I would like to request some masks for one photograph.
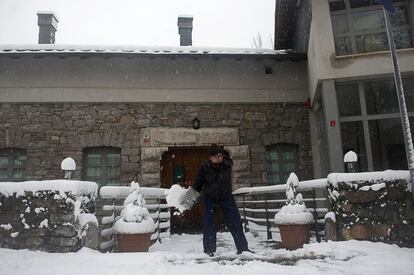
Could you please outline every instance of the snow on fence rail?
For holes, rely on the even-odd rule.
[[[286,184],[281,185],[241,188],[233,192],[237,199],[245,230],[254,233],[264,232],[267,233],[267,240],[272,239],[274,235],[278,238],[279,231],[274,222],[274,216],[286,202]],[[305,203],[308,209],[314,216],[314,222],[311,233],[316,239],[319,242],[325,233],[323,224],[325,223],[324,217],[328,210],[327,206],[328,202],[326,190],[327,186],[327,179],[319,179],[303,181],[299,182],[299,185],[296,190],[302,192]]]
[[[279,184],[281,185],[264,186],[256,187],[246,187],[238,189],[232,193],[235,195],[246,195],[257,194],[274,193],[285,192],[288,185],[284,184]],[[322,189],[326,188],[328,183],[326,178],[321,178],[323,179],[318,179],[302,181],[299,182],[299,186],[296,189],[297,192],[307,191],[311,191],[315,189]]]
[[[105,186],[100,189],[100,197],[103,199],[124,199],[129,195],[131,191],[131,187],[129,186]],[[167,189],[161,188],[140,187],[140,192],[144,197],[145,198],[164,198],[165,200],[166,195],[165,193]]]
[[[101,225],[109,225],[110,227],[101,231],[101,236],[105,238],[110,238],[109,240],[101,243],[100,248],[103,250],[108,250],[115,247],[115,239],[112,227],[115,222],[120,218],[120,213],[124,207],[123,204],[124,199],[130,194],[131,190],[130,186],[105,186],[100,189],[100,195],[101,199],[111,200],[112,203],[103,205],[102,210],[105,211],[110,211],[110,215],[102,217]],[[151,237],[151,241],[158,240],[170,236],[170,207],[164,203],[160,202],[166,198],[166,189],[160,188],[156,188],[140,187],[140,192],[146,200],[146,207],[150,213],[150,215],[153,219],[155,224],[155,230]]]

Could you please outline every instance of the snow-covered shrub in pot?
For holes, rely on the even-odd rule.
[[[314,217],[308,210],[302,198],[302,194],[298,193],[295,198],[295,193],[296,189],[299,184],[299,180],[295,174],[291,173],[286,183],[287,187],[286,194],[287,198],[287,202],[275,216],[274,221],[279,228],[282,241],[285,248],[289,250],[294,250],[303,247],[304,244],[309,242],[310,236],[310,224],[314,222]]]
[[[139,192],[139,185],[136,185],[133,192],[124,200],[124,209],[122,210],[120,218],[116,221],[113,227],[114,233],[116,235],[117,245],[117,252],[147,252],[150,245],[150,238],[154,230],[155,226],[154,222],[145,206],[145,201],[143,197]]]

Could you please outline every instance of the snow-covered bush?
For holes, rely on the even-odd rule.
[[[121,213],[121,217],[115,222],[113,229],[116,234],[129,234],[150,233],[154,231],[155,227],[154,222],[145,206],[146,203],[145,200],[140,192],[139,184],[135,183],[131,187],[131,189],[134,190],[124,201],[124,208]]]
[[[88,236],[92,236],[95,231],[98,237],[97,230],[93,231],[92,228],[98,228],[98,222],[94,214],[95,210],[95,203],[98,187],[95,182],[67,180],[49,180],[47,181],[4,182],[0,183],[0,247],[7,247],[17,249],[31,249],[52,252],[75,252],[85,245],[84,240],[91,240]],[[96,237],[97,242],[93,243],[88,241],[88,247],[95,248],[98,244],[98,238]]]
[[[78,238],[81,239],[86,236],[88,230],[90,225],[94,225],[97,229],[99,226],[99,224],[95,214],[89,213],[85,211],[84,207],[82,207],[82,205],[88,203],[89,199],[86,197],[79,197],[74,201],[70,199],[67,199],[67,202],[69,202],[73,204],[74,208],[75,228],[78,234]]]
[[[343,240],[356,239],[361,240],[380,241],[397,244],[401,246],[414,246],[414,218],[412,194],[409,190],[410,175],[409,171],[393,170],[384,171],[353,173],[332,173],[327,176],[328,187],[328,197],[330,201],[331,210],[334,214],[336,219],[336,225],[338,229],[338,239]]]
[[[300,192],[295,196],[297,186],[299,185],[299,180],[295,173],[292,172],[289,177],[286,184],[287,188],[286,192],[287,202],[275,216],[275,224],[311,224],[314,220],[313,215],[309,212],[303,200],[302,194]]]

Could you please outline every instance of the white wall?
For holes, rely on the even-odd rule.
[[[137,56],[130,58],[123,56],[110,57],[104,54],[83,59],[76,55],[64,58],[60,55],[47,54],[42,58],[38,56],[29,54],[17,59],[11,58],[4,54],[0,58],[0,102],[187,102],[232,102],[237,103],[244,102],[248,103],[261,102],[306,102],[308,93],[306,61],[279,61],[271,57],[223,57],[217,58],[205,56],[198,57],[168,56],[153,57]],[[270,67],[274,73],[265,75],[265,67]]]
[[[376,76],[392,75],[392,66],[389,52],[380,52],[336,57],[328,0],[312,0],[312,17],[309,46],[308,51],[308,63],[310,94],[313,101],[320,80],[355,78],[364,78]],[[398,51],[399,62],[401,73],[414,72],[414,49],[403,49]],[[413,8],[409,11],[413,14]]]

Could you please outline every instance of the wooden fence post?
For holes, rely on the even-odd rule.
[[[245,232],[249,232],[249,230],[247,226],[246,211],[245,199],[245,195],[243,193],[242,197],[243,195],[243,207],[244,223],[244,230]]]
[[[161,242],[160,233],[160,198],[157,198],[157,204],[158,202],[157,209],[157,215],[158,213],[157,220],[157,224],[158,222],[157,229],[158,236],[157,237],[157,241]]]
[[[319,234],[318,218],[317,209],[316,211],[317,206],[316,201],[316,193],[314,189],[312,191],[312,195],[314,206],[314,213],[315,227],[315,231],[317,242],[319,243],[321,242],[321,238]]]
[[[267,236],[267,240],[273,239],[272,238],[272,236],[270,231],[269,214],[268,209],[267,194],[264,194],[265,200],[265,210],[266,220]]]
[[[112,202],[113,216],[113,220],[112,227],[113,227],[116,221],[116,215],[115,202],[115,198],[112,198]],[[116,233],[115,235],[112,231],[112,237],[114,241],[114,244],[112,248],[112,252],[117,252],[117,242]]]

